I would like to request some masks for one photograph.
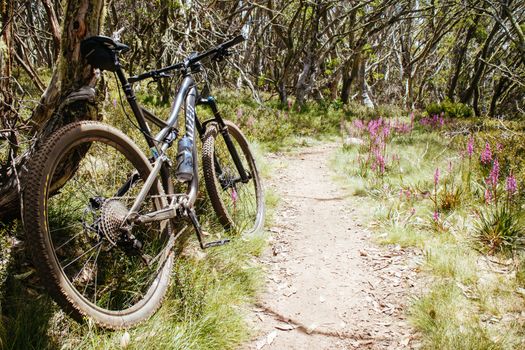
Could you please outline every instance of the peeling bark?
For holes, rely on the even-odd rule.
[[[33,111],[31,119],[33,123],[34,144],[28,151],[16,158],[14,162],[0,176],[0,222],[20,216],[20,186],[23,190],[24,183],[23,179],[27,176],[27,163],[34,155],[40,144],[53,132],[68,123],[79,120],[98,119],[98,113],[94,104],[95,100],[94,87],[97,80],[93,70],[80,56],[80,43],[86,36],[97,35],[101,30],[104,0],[67,0],[65,8],[65,16],[62,26],[60,52],[53,72],[52,79],[41,97],[39,106]]]

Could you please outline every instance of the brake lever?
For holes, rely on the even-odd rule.
[[[170,78],[174,75],[161,72],[163,73],[158,73],[152,76],[151,78],[152,80],[147,84],[148,88],[150,84],[154,83],[158,83],[161,79],[166,78]]]

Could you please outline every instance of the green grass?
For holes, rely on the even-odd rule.
[[[434,242],[430,243],[425,246],[425,257],[426,267],[434,274],[442,278],[449,278],[464,284],[474,284],[478,281],[477,274],[477,257],[473,251],[458,244],[448,244],[434,240]]]
[[[253,257],[261,253],[267,243],[262,235],[248,239],[236,239],[230,244],[221,248],[207,251],[204,259],[198,255],[190,254],[179,258],[172,277],[172,284],[165,301],[160,309],[151,319],[128,331],[132,337],[129,349],[233,349],[250,335],[243,317],[242,308],[252,300],[261,280],[261,271],[253,261]],[[5,349],[118,349],[123,331],[107,331],[97,327],[88,321],[82,325],[68,319],[47,296],[34,290],[27,280],[20,281],[11,275],[8,282],[4,307],[2,311],[3,326],[5,330],[0,327],[1,343]],[[194,240],[189,251],[197,251]],[[39,294],[35,299],[34,293]]]
[[[411,227],[401,227],[388,227],[384,233],[377,235],[376,239],[379,243],[384,244],[397,244],[404,248],[411,247],[415,247],[420,248],[424,247],[427,236],[424,232],[418,230]]]
[[[504,342],[493,340],[489,332],[481,323],[468,299],[464,297],[460,289],[452,283],[435,284],[430,292],[413,303],[410,313],[410,320],[422,334],[423,349],[441,349],[445,350],[468,349],[476,350],[481,349],[506,349]]]
[[[417,248],[425,255],[420,269],[427,291],[416,296],[408,312],[411,323],[419,332],[425,349],[514,349],[523,348],[525,333],[521,316],[525,309],[525,297],[516,291],[525,284],[525,265],[521,247],[523,237],[515,211],[511,220],[508,215],[479,217],[480,209],[486,205],[483,198],[484,182],[490,170],[471,165],[458,154],[466,145],[465,138],[449,137],[445,132],[416,127],[411,133],[393,137],[387,146],[387,156],[398,155],[398,164],[388,166],[382,177],[367,169],[359,169],[358,158],[367,155],[367,140],[364,146],[348,145],[342,147],[332,161],[332,166],[354,196],[366,196],[373,200],[374,218],[370,226],[376,229],[375,240],[381,244],[391,244]],[[482,251],[497,255],[487,257],[496,261],[506,261],[511,255],[517,268],[498,273],[498,265],[487,269]],[[507,161],[501,170],[521,169],[519,154],[515,157],[500,155]],[[504,140],[497,129],[488,127],[480,137],[490,137],[495,140]],[[461,130],[473,128],[478,121],[465,120],[455,127]],[[436,199],[434,179],[436,168],[441,169]],[[499,250],[491,249],[489,243],[498,239],[504,242]],[[436,222],[432,216],[437,209],[439,217]],[[508,152],[515,155],[513,146],[508,146]]]

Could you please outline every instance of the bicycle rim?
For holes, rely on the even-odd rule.
[[[52,278],[45,282],[58,302],[76,316],[91,316],[99,324],[116,328],[133,324],[146,318],[158,307],[166,289],[173,259],[167,246],[170,233],[170,224],[168,220],[141,225],[134,225],[127,228],[129,234],[123,234],[123,223],[131,206],[149,173],[150,169],[146,159],[134,150],[129,149],[131,141],[115,135],[116,131],[100,132],[96,123],[85,123],[77,129],[51,139],[49,147],[44,147],[35,167],[42,180],[30,182],[28,199],[44,192],[44,197],[39,199],[38,209],[29,212],[25,219],[29,226],[35,226],[35,215],[37,240],[32,247],[33,254],[41,265],[40,275],[50,274]],[[159,185],[155,185],[141,206],[139,214],[158,210],[166,203]],[[95,125],[95,131],[85,131],[86,126]]]
[[[248,182],[242,182],[236,166],[223,138],[216,124],[210,124],[208,132],[208,136],[203,147],[203,163],[205,180],[210,199],[222,225],[227,229],[236,234],[250,234],[256,232],[262,227],[264,216],[263,191],[255,161],[245,138],[240,131],[233,123],[226,121],[232,141],[239,155],[242,165],[249,177]]]

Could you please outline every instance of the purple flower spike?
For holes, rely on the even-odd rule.
[[[434,183],[437,187],[438,182],[439,184],[440,173],[439,168],[436,168],[434,175]]]
[[[492,202],[492,193],[488,187],[485,191],[485,201],[487,204]]]
[[[489,182],[494,186],[496,186],[499,180],[499,173],[500,171],[499,162],[497,158],[494,161],[493,166],[490,173]]]
[[[436,222],[440,221],[439,220],[439,213],[438,211],[434,211],[433,216],[433,220]]]
[[[365,125],[362,120],[358,119],[357,119],[353,121],[353,126],[359,131],[363,130],[365,127]]]
[[[506,182],[506,189],[509,194],[510,195],[514,195],[517,191],[517,182],[515,178],[512,173],[507,177]]]
[[[467,151],[469,158],[471,158],[474,151],[474,138],[471,136],[468,142],[467,147]]]
[[[378,156],[378,161],[380,169],[381,174],[383,174],[385,171],[385,161],[383,156],[381,155]]]
[[[481,160],[482,164],[488,164],[491,160],[492,162],[492,153],[490,147],[490,145],[487,141],[485,147],[481,155]]]

